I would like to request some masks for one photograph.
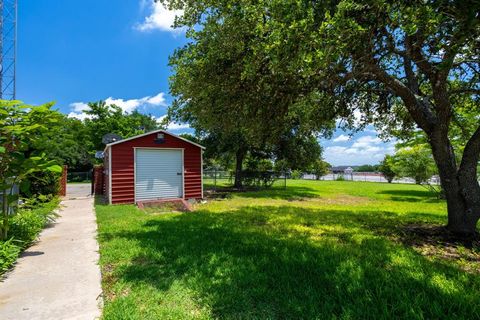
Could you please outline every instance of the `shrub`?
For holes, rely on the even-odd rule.
[[[5,272],[13,265],[21,251],[21,246],[19,246],[16,242],[15,243],[13,238],[6,241],[0,241],[0,274],[1,274]]]
[[[278,179],[281,174],[273,171],[252,171],[246,170],[242,172],[243,178],[243,182],[244,186],[251,187],[268,187],[272,186],[276,179]]]
[[[30,184],[29,192],[28,196],[32,196],[35,198],[40,195],[49,196],[55,196],[58,194],[60,186],[60,180],[61,174],[56,172],[38,172],[28,177],[28,180]]]
[[[303,174],[300,170],[293,170],[291,173],[291,178],[296,180],[301,178]]]
[[[343,174],[341,174],[337,176],[335,180],[338,181],[345,181],[345,178]]]
[[[413,178],[416,184],[428,184],[430,179],[436,172],[436,168],[431,151],[426,145],[417,145],[412,147],[403,148],[397,151],[392,164],[392,168],[396,175],[400,177],[406,177]]]
[[[316,179],[317,180],[318,180],[323,176],[327,175],[330,172],[331,166],[329,163],[321,159],[317,159],[314,164],[313,164],[311,169],[311,173],[315,175]]]
[[[0,274],[4,272],[13,265],[20,252],[34,242],[43,228],[56,217],[54,211],[58,204],[58,199],[56,198],[48,202],[43,202],[44,198],[40,199],[32,200],[27,201],[9,221],[9,239],[5,241],[0,241]]]
[[[380,164],[379,166],[379,170],[383,175],[388,182],[388,183],[392,183],[393,179],[395,178],[396,174],[393,167],[394,165],[394,158],[390,155],[386,155],[384,159]]]

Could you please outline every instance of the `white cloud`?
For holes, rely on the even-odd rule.
[[[84,113],[70,112],[67,116],[70,118],[75,118],[83,121],[84,120],[88,118],[91,118],[91,116]]]
[[[158,106],[166,106],[165,94],[162,92],[161,92],[155,96],[149,98],[147,101],[150,104]]]
[[[382,141],[380,138],[373,136],[363,136],[355,140],[352,146],[354,148],[363,149],[367,149],[373,147],[374,145],[378,145],[382,143]]]
[[[125,100],[125,99],[109,97],[104,101],[108,105],[115,105],[121,108],[125,112],[129,113],[141,107],[156,107],[160,106],[164,107],[167,106],[164,93],[160,91],[160,93],[154,96],[147,96],[142,98]],[[88,109],[88,104],[83,102],[76,102],[69,105],[73,111],[68,114],[68,117],[77,118],[82,120],[88,118],[90,117],[83,112]]]
[[[190,129],[190,128],[189,124],[185,123],[182,123],[170,122],[167,126],[166,130],[173,131],[175,130]],[[162,124],[166,117],[166,115],[164,115],[157,118],[157,123]]]
[[[333,138],[333,142],[345,142],[350,140],[350,137],[346,135],[342,134],[341,135],[334,139]]]
[[[186,129],[190,129],[190,126],[188,124],[184,123],[175,123],[173,122],[168,125],[167,130],[177,130]]]
[[[342,146],[334,145],[326,147],[324,152],[324,156],[327,161],[335,165],[352,165],[371,164],[375,164],[379,162],[384,158],[385,154],[390,154],[394,153],[394,142],[385,143],[378,137],[368,135],[357,138],[350,146]]]
[[[79,113],[84,111],[88,109],[88,105],[86,103],[80,102],[77,102],[70,104],[70,106],[74,112]]]
[[[151,13],[147,16],[143,22],[135,26],[136,29],[143,32],[157,30],[172,32],[176,32],[180,31],[173,28],[175,17],[183,15],[183,10],[170,10],[166,8],[163,4],[159,2],[155,2],[152,0],[150,3],[149,9]],[[141,8],[145,8],[147,4],[145,0],[141,0]]]

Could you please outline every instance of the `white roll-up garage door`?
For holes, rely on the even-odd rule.
[[[135,154],[135,201],[162,199],[179,198],[183,198],[183,150],[167,149],[136,149]]]

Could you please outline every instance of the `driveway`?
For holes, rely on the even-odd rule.
[[[81,198],[90,197],[91,193],[91,184],[89,183],[76,183],[72,184],[67,184],[67,198],[71,199],[76,198]]]
[[[67,186],[67,197],[62,201],[60,215],[52,226],[47,227],[41,234],[38,242],[23,253],[13,271],[7,274],[0,286],[0,319],[4,320],[39,319],[94,319],[100,317],[101,293],[101,278],[98,263],[98,244],[96,240],[97,229],[93,203],[94,199],[90,195],[90,184],[73,184]]]

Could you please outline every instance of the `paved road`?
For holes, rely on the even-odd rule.
[[[74,184],[67,187],[67,197],[63,200],[60,215],[55,224],[42,232],[38,243],[26,250],[19,260],[13,271],[9,273],[0,285],[0,319],[5,320],[40,319],[97,319],[100,315],[101,289],[101,278],[98,263],[98,244],[96,240],[96,223],[93,204],[93,198],[89,196],[89,185]]]

